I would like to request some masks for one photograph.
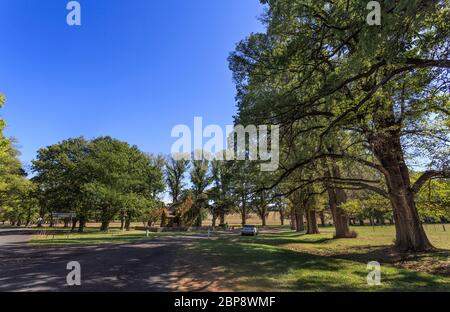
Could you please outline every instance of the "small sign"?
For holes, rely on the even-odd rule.
[[[62,218],[60,219],[69,218],[76,218],[76,213],[51,213],[52,217],[57,218]]]

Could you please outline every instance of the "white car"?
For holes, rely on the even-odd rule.
[[[258,235],[258,230],[256,226],[252,225],[244,225],[244,226],[241,231],[241,236],[245,236],[247,235],[254,236]]]

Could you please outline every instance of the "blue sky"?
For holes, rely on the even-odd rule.
[[[17,137],[24,164],[28,164],[39,148],[68,138],[82,135],[88,138],[107,135],[138,145],[143,151],[168,154],[175,139],[171,138],[171,128],[177,124],[193,125],[193,116],[202,116],[205,124],[227,125],[232,123],[232,117],[235,112],[235,91],[228,65],[227,58],[237,42],[252,32],[262,31],[262,26],[258,19],[263,10],[258,0],[86,0],[80,0],[82,8],[82,25],[71,27],[66,24],[66,5],[70,0],[0,0],[0,90],[7,98],[7,104],[0,112],[8,124],[5,135]]]

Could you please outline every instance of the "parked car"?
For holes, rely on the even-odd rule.
[[[252,225],[244,225],[244,226],[241,231],[241,236],[245,236],[247,235],[254,236],[258,235],[258,230],[256,226]]]

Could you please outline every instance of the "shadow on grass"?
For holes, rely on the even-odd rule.
[[[198,266],[204,267],[206,262],[211,268],[218,269],[225,274],[228,288],[236,290],[285,291],[436,291],[450,291],[450,280],[443,277],[390,267],[383,265],[383,284],[379,287],[370,287],[367,283],[366,277],[369,272],[366,267],[367,263],[356,262],[338,258],[318,256],[306,253],[289,250],[276,247],[277,244],[285,243],[284,240],[268,240],[269,245],[264,245],[265,239],[241,240],[224,238],[213,240],[203,241],[184,247],[184,252],[191,255],[190,260],[193,264],[191,271],[195,278],[202,279],[202,273],[198,272]],[[290,244],[293,240],[288,240]]]

